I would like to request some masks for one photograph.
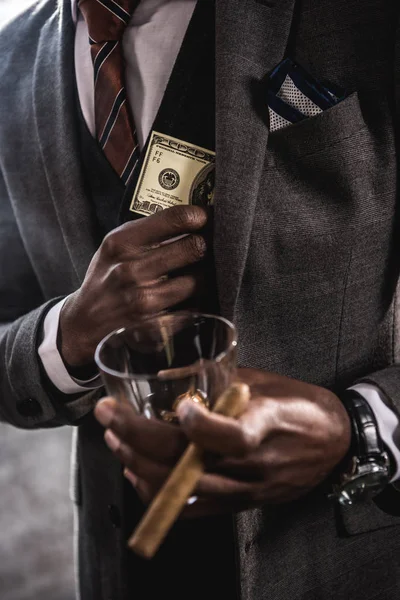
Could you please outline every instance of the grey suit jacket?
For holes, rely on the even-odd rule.
[[[400,412],[400,398],[398,277],[399,265],[397,158],[400,118],[400,36],[398,3],[385,0],[279,0],[217,0],[217,188],[215,200],[215,256],[222,313],[237,322],[240,338],[240,363],[278,372],[338,390],[362,378],[379,386],[388,403]],[[37,334],[50,305],[79,286],[95,249],[93,228],[79,161],[73,109],[73,31],[68,0],[39,2],[0,33],[0,321],[0,418],[25,429],[79,423],[74,493],[80,526],[81,591],[83,600],[124,600],[127,596],[122,569],[123,534],[109,519],[108,508],[122,506],[122,470],[102,442],[102,431],[90,414],[97,395],[63,398],[48,391],[36,352]],[[398,493],[391,489],[386,499],[344,511],[330,504],[322,487],[297,502],[279,507],[267,506],[239,514],[236,525],[242,600],[346,600],[398,600],[400,589],[400,525]],[[318,76],[347,87],[350,95],[344,102],[317,117],[269,135],[262,79],[287,52]]]

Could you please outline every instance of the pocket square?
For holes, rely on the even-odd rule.
[[[345,91],[337,86],[323,84],[317,80],[299,65],[287,57],[272,71],[268,78],[267,102],[268,106],[270,127],[271,132],[278,130],[308,118],[315,116],[343,100],[345,96]]]

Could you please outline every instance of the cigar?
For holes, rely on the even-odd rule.
[[[128,542],[128,547],[141,557],[149,559],[153,557],[192,494],[204,471],[204,450],[195,444],[190,444],[165,483],[153,500]],[[214,405],[213,412],[229,417],[237,418],[244,412],[248,404],[250,396],[250,391],[248,385],[241,383],[235,383],[222,394]]]

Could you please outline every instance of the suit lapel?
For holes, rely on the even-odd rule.
[[[74,40],[75,31],[71,15],[71,6],[69,0],[60,0],[53,16],[42,29],[38,50],[33,83],[34,109],[42,166],[46,174],[49,195],[52,200],[65,246],[71,261],[77,285],[82,282],[91,258],[96,249],[93,222],[91,217],[90,208],[84,189],[84,185],[79,157],[79,148],[77,137],[75,95]]]
[[[268,130],[265,119],[267,109],[263,101],[262,79],[285,55],[293,16],[295,0],[265,0],[257,2],[253,0],[217,0],[216,20],[216,152],[217,180],[215,198],[215,257],[220,301],[222,313],[230,318],[234,318],[235,308],[245,266],[250,240],[253,219],[263,167],[268,135]]]

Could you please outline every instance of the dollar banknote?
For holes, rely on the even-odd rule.
[[[213,201],[215,178],[215,153],[211,151],[173,137],[153,131],[150,140],[142,168],[130,207],[131,211],[147,216],[172,206],[194,204],[202,206],[212,205]]]

